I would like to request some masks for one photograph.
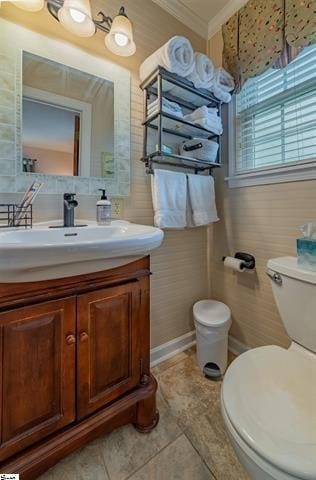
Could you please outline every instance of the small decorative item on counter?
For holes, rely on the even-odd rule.
[[[300,227],[303,234],[303,238],[297,239],[297,249],[298,263],[304,268],[311,270],[316,271],[316,222],[310,222]]]
[[[100,189],[98,190],[102,192],[101,199],[96,203],[97,212],[96,216],[98,225],[109,225],[111,224],[112,216],[112,206],[111,201],[107,198],[105,189]]]

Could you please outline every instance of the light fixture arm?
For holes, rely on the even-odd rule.
[[[93,20],[94,23],[96,27],[97,28],[107,33],[110,31],[111,27],[113,21],[111,17],[107,16],[101,11],[98,13],[98,17],[102,17],[100,21],[96,20]]]
[[[113,20],[110,16],[106,16],[104,12],[100,11],[97,16],[101,18],[100,20],[91,19],[94,23],[96,28],[104,32],[109,33]],[[63,5],[63,0],[47,0],[47,8],[50,14],[59,22],[58,15],[58,11]],[[123,5],[120,9],[119,14],[127,17]]]

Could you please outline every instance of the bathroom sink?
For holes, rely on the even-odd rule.
[[[45,280],[94,272],[117,267],[130,262],[148,253],[161,245],[163,238],[163,233],[160,229],[149,226],[135,224],[125,221],[112,221],[111,225],[99,226],[94,222],[82,220],[78,220],[78,224],[86,226],[65,228],[58,228],[59,221],[36,224],[31,230],[13,229],[0,231],[0,282],[20,282]]]

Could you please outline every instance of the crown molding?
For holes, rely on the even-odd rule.
[[[187,7],[179,0],[173,0],[172,2],[169,0],[151,0],[158,5],[182,23],[201,36],[206,39],[208,38],[208,22],[200,18],[194,11]]]
[[[209,39],[220,30],[222,25],[237,11],[246,4],[248,0],[229,0],[229,2],[209,21],[208,26],[208,39]]]

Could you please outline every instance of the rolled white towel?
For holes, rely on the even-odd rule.
[[[224,102],[224,103],[228,103],[230,102],[232,98],[231,94],[224,90],[219,86],[218,87],[217,85],[212,88],[212,92],[215,96],[218,99]]]
[[[215,73],[215,69],[213,63],[209,57],[202,53],[196,52],[195,55],[195,67],[192,73],[188,76],[188,80],[192,81],[195,87],[198,88],[210,89],[213,85]]]
[[[224,91],[229,93],[233,91],[235,87],[235,83],[233,78],[224,68],[220,67],[215,70],[215,79],[214,85]]]
[[[174,36],[165,44],[147,58],[140,66],[140,77],[141,81],[145,80],[159,65],[171,72],[186,77],[192,73],[195,64],[194,59],[194,52],[190,41],[184,37],[180,36]]]
[[[234,78],[223,68],[221,67],[215,70],[214,83],[211,89],[212,92],[217,98],[225,103],[229,103],[232,99],[231,94],[235,87]]]

